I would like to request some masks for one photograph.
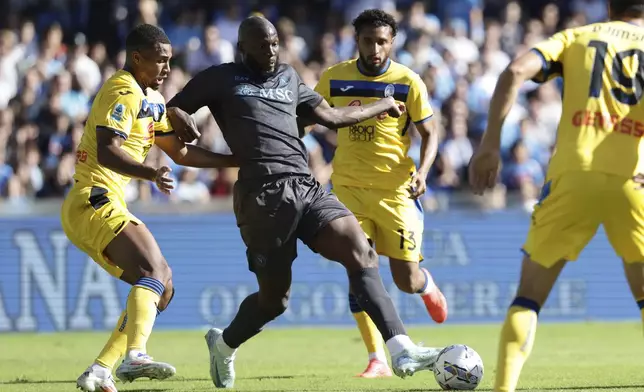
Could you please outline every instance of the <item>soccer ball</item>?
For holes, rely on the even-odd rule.
[[[438,383],[443,390],[472,390],[476,388],[482,380],[484,372],[483,362],[478,353],[471,348],[465,345],[452,345],[443,349],[439,354],[433,370],[435,378]]]

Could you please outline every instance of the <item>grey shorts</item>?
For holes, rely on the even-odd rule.
[[[314,251],[311,243],[320,230],[332,221],[352,214],[334,195],[328,192],[311,176],[287,176],[260,183],[249,181],[238,181],[234,188],[234,210],[243,241],[247,247],[247,256],[250,270],[258,274],[260,270],[289,268],[297,255],[297,239],[301,240]]]

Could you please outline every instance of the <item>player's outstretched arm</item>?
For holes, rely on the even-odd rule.
[[[523,83],[538,76],[543,69],[544,59],[533,50],[516,59],[508,66],[500,76],[491,99],[489,110],[488,124],[480,145],[471,160],[469,168],[469,181],[474,193],[481,194],[487,189],[494,188],[500,167],[500,153],[501,131],[505,120],[517,98],[518,92]]]
[[[356,124],[378,115],[386,111],[391,117],[400,117],[405,110],[405,106],[396,102],[392,97],[387,97],[370,104],[362,106],[332,107],[324,100],[307,115],[305,117],[330,129],[337,129]]]
[[[213,168],[238,167],[239,164],[233,155],[218,154],[195,145],[186,144],[182,141],[173,133],[169,133],[163,135],[157,136],[154,143],[160,148],[177,164],[184,166],[199,168]]]

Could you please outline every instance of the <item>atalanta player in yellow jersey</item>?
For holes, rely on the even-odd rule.
[[[163,379],[176,374],[172,365],[154,361],[146,354],[146,344],[158,313],[167,307],[174,294],[170,269],[156,241],[145,225],[128,211],[124,198],[124,188],[132,178],[154,181],[161,191],[168,193],[173,189],[168,167],[154,168],[143,163],[150,148],[156,144],[178,164],[195,167],[222,167],[235,165],[234,157],[216,154],[192,145],[185,145],[174,133],[171,123],[183,134],[197,134],[198,131],[186,132],[185,128],[194,128],[194,123],[186,113],[174,108],[166,114],[164,98],[157,90],[169,73],[169,63],[172,53],[170,42],[165,33],[156,26],[144,24],[132,30],[126,38],[127,59],[125,68],[119,71],[102,86],[93,103],[77,153],[75,184],[66,197],[61,210],[61,225],[72,243],[87,254],[110,274],[132,285],[126,306],[109,340],[95,362],[77,380],[78,387],[85,391],[117,391],[111,375],[112,368],[124,353],[125,359],[115,372],[122,381],[132,381],[141,377]]]
[[[513,61],[500,77],[491,102],[488,126],[481,144],[471,161],[469,178],[474,192],[480,194],[495,185],[500,162],[499,148],[501,128],[523,82],[530,79],[541,83],[560,75],[564,82],[563,108],[555,149],[540,200],[534,211],[528,237],[523,249],[525,254],[517,295],[509,310],[502,330],[494,391],[516,391],[521,370],[532,349],[539,312],[567,261],[575,260],[602,224],[615,251],[623,260],[627,280],[644,318],[644,193],[640,186],[644,169],[644,106],[642,100],[644,93],[644,0],[609,0],[610,21],[566,30],[537,45],[529,52]]]
[[[373,9],[362,12],[354,21],[360,58],[343,62],[327,69],[322,75],[316,89],[331,105],[338,107],[367,105],[383,97],[393,96],[396,101],[405,104],[407,112],[399,118],[390,117],[385,113],[375,118],[338,130],[337,147],[333,161],[333,191],[342,203],[353,212],[379,255],[389,257],[391,273],[398,288],[407,293],[419,293],[433,319],[441,324],[447,317],[446,301],[427,270],[419,267],[424,224],[421,204],[418,199],[426,190],[426,177],[437,153],[437,137],[433,124],[433,113],[426,88],[419,76],[408,68],[391,60],[389,54],[398,29],[394,17],[381,10]],[[368,378],[391,376],[380,334],[372,321],[359,305],[354,296],[349,294],[350,308],[356,320],[369,355],[368,368],[358,376]],[[416,169],[414,162],[407,155],[411,141],[408,131],[413,121],[422,138],[420,167]]]

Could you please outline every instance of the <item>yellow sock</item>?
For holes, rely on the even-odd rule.
[[[127,351],[146,353],[146,344],[151,332],[156,318],[158,302],[165,288],[161,282],[152,278],[141,278],[132,288],[129,294],[127,302],[127,310],[128,318],[126,331],[127,337]]]
[[[385,351],[381,335],[379,331],[367,313],[363,311],[356,313],[352,313],[356,321],[362,338],[367,350],[370,355],[379,355],[384,356]],[[382,360],[384,358],[378,358]]]
[[[126,311],[123,311],[108,341],[94,362],[106,368],[111,369],[115,366],[117,362],[125,353],[127,342],[127,336],[125,332],[125,328],[127,321],[127,315]]]
[[[521,301],[528,305],[527,307],[515,304],[519,302],[515,299],[515,303],[509,310],[501,332],[501,338],[498,357],[496,380],[494,390],[496,392],[514,392],[516,388],[522,368],[532,349],[536,332],[538,312],[539,308],[534,302],[529,300]]]

